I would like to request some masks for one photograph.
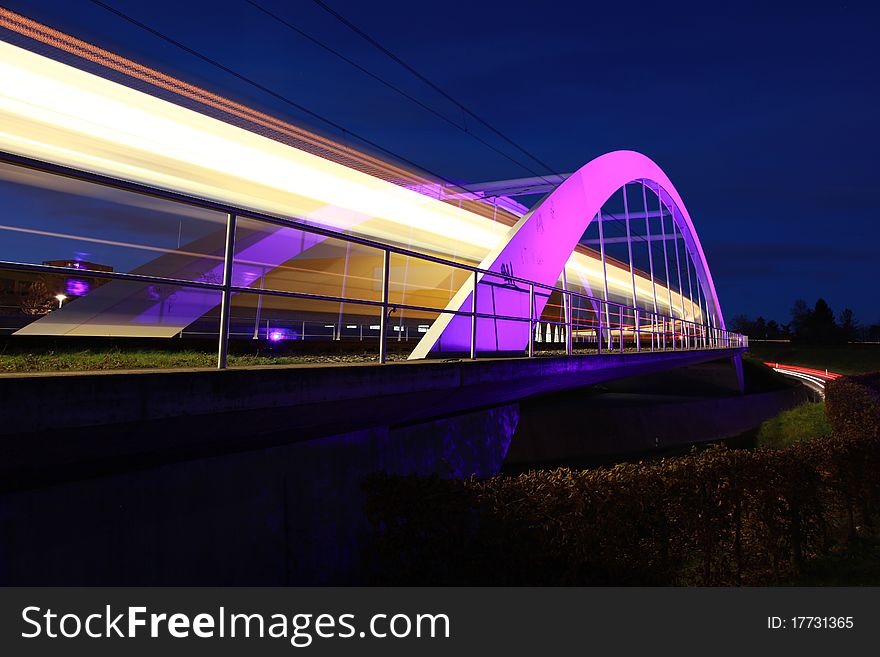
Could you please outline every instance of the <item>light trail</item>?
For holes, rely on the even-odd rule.
[[[296,217],[394,244],[412,230],[410,247],[448,256],[454,254],[466,262],[476,263],[508,233],[508,226],[386,181],[50,59],[0,41],[0,149],[50,162],[287,217]],[[601,280],[601,266],[592,251],[577,251],[568,262],[569,280]],[[623,297],[631,287],[627,267],[610,265],[609,290]],[[647,304],[651,295],[650,284],[643,276],[637,277],[638,299]],[[111,55],[99,49],[95,59],[106,59]],[[678,294],[673,294],[673,306],[678,305]],[[0,9],[0,18],[10,13]]]
[[[825,370],[816,369],[793,365],[781,364],[777,362],[764,362],[764,364],[780,374],[803,381],[805,384],[816,392],[824,399],[825,395],[825,386],[828,381],[836,380],[842,377],[843,375]]]

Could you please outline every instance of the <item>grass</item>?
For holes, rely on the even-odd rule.
[[[766,421],[760,426],[757,436],[757,445],[776,448],[786,447],[798,442],[830,434],[831,427],[825,416],[825,402],[816,403],[806,403],[786,411]]]
[[[119,370],[130,369],[160,369],[215,367],[217,357],[215,352],[189,350],[171,351],[142,349],[136,350],[83,350],[36,351],[16,353],[0,353],[0,373]],[[349,355],[345,357],[303,355],[283,356],[279,355],[231,354],[227,357],[229,366],[279,365],[319,362],[353,362],[370,360],[368,354]]]
[[[767,362],[777,362],[832,371],[843,374],[857,374],[876,371],[880,371],[880,344],[809,345],[794,343],[751,342],[750,351],[753,356]]]

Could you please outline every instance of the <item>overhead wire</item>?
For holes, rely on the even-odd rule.
[[[319,47],[330,53],[363,73],[446,123],[463,132],[484,146],[513,163],[536,176],[541,178],[548,182],[542,175],[526,164],[516,159],[493,145],[468,129],[466,125],[461,125],[401,88],[363,66],[334,48],[326,44],[281,16],[253,0],[244,0],[249,4],[262,13]]]
[[[459,101],[446,91],[440,87],[359,27],[321,0],[313,0],[316,4],[333,17],[358,35],[449,101],[455,105],[464,113],[470,116],[526,156],[539,164],[552,174],[559,175],[555,169],[530,152]],[[549,184],[550,181],[537,174]]]
[[[347,135],[352,137],[394,158],[428,174],[452,187],[457,187],[471,193],[476,193],[467,188],[466,184],[454,182],[409,159],[394,152],[305,106],[202,53],[195,49],[190,47],[154,28],[99,0],[88,0],[94,4],[145,31],[201,60],[252,86]]]

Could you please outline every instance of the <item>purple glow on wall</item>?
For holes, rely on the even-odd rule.
[[[70,296],[83,296],[89,293],[91,287],[89,283],[86,281],[78,279],[68,279],[65,286],[66,294]]]

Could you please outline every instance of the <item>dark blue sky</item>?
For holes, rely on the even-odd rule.
[[[780,3],[656,3],[526,2],[479,0],[442,2],[326,0],[333,7],[556,170],[570,171],[608,150],[627,148],[648,154],[664,168],[685,199],[703,242],[725,314],[761,314],[786,321],[793,299],[825,297],[836,311],[849,305],[863,323],[880,322],[880,299],[875,280],[880,272],[880,193],[874,163],[880,149],[879,12],[868,2]],[[531,175],[257,11],[245,1],[106,0],[111,5],[429,169],[452,179],[480,181]],[[120,19],[86,0],[7,0],[9,8],[134,59],[338,138],[331,129]],[[311,0],[258,0],[266,7],[459,122],[462,113],[318,8]]]

